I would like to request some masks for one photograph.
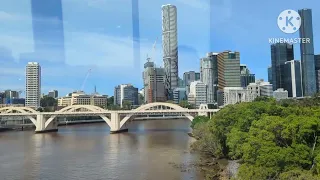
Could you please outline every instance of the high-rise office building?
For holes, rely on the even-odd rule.
[[[288,91],[288,96],[291,97],[302,97],[303,95],[302,79],[301,68],[301,62],[297,60],[293,60],[285,62],[284,69],[284,89]]]
[[[138,88],[136,88],[130,84],[123,84],[116,86],[114,92],[114,104],[116,105],[120,105],[118,106],[123,107],[124,102],[126,101],[131,103],[131,105],[138,105]]]
[[[52,90],[48,92],[48,97],[57,98],[58,98],[58,91],[56,90]]]
[[[272,79],[272,66],[269,66],[268,69],[268,82],[272,83],[273,82]]]
[[[315,58],[315,63],[316,79],[316,84],[317,92],[320,92],[320,54],[314,56]]]
[[[272,70],[272,79],[273,89],[275,90],[280,88],[284,88],[284,74],[283,67],[286,61],[290,61],[294,59],[294,49],[292,44],[282,43],[271,44],[271,60],[272,66],[271,64]]]
[[[165,73],[164,68],[156,68],[153,62],[151,62],[149,58],[148,60],[145,64],[145,69],[143,73],[144,91],[144,102],[146,103],[159,102],[165,102],[167,99],[166,95],[165,82]]]
[[[39,0],[31,0],[32,23],[33,27],[34,48],[34,52],[36,56],[37,60],[46,60],[51,61],[57,63],[65,63],[65,56],[64,33],[63,17],[62,6],[62,0],[45,0],[47,1]]]
[[[302,9],[298,11],[301,18],[301,26],[299,30],[300,36],[300,38],[308,38],[310,41],[310,43],[300,43],[301,62],[302,66],[303,91],[305,97],[306,96],[312,96],[317,91],[316,88],[316,76],[315,69],[314,52],[313,35],[312,14],[312,10],[310,9]]]
[[[215,87],[216,87],[214,83],[217,81],[217,57],[218,53],[209,53],[208,52],[207,57],[203,58],[200,59],[200,77],[201,81],[207,85],[207,103],[214,103],[215,101],[216,91]]]
[[[200,73],[198,72],[192,71],[188,71],[190,72],[185,72],[183,75],[183,79],[184,85],[186,89],[186,94],[188,95],[190,91],[190,86],[191,82],[197,81],[200,80]]]
[[[164,67],[166,75],[166,86],[168,99],[172,99],[173,88],[174,89],[178,87],[178,52],[177,19],[177,10],[176,6],[169,4],[162,6],[162,37],[163,57]]]
[[[238,52],[225,51],[223,52],[218,54],[218,89],[222,91],[226,87],[241,87],[240,80],[240,53]]]
[[[217,61],[218,61],[217,57],[218,53],[210,52],[209,54],[208,52],[206,57],[201,59],[200,62],[200,77],[201,81],[207,85],[207,103],[213,103],[217,101],[217,96],[218,76],[218,66]]]
[[[190,93],[188,95],[188,102],[197,108],[202,104],[207,104],[207,85],[200,81],[195,81],[190,84]]]
[[[186,92],[186,88],[176,88],[175,90],[174,88],[173,95],[173,99],[174,103],[178,104],[182,101],[187,99]]]
[[[245,87],[244,88],[248,86],[250,83],[254,83],[255,81],[255,74],[251,74],[250,71],[245,64],[240,64],[240,77],[241,87]]]
[[[28,107],[32,107],[36,108],[40,107],[41,89],[41,68],[38,62],[29,62],[26,67],[26,96],[25,105]]]

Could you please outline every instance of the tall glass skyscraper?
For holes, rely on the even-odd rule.
[[[291,97],[302,97],[303,93],[301,71],[301,65],[300,61],[296,60],[293,60],[285,62],[284,66],[283,70],[284,68],[283,74],[284,72],[284,89],[288,91],[288,96]]]
[[[272,66],[269,66],[268,69],[268,82],[272,83]]]
[[[207,103],[214,103],[215,101],[215,97],[216,95],[214,81],[217,81],[217,57],[218,53],[209,53],[208,52],[207,57],[203,58],[200,59],[200,75],[201,81],[207,85]]]
[[[65,55],[64,36],[63,15],[62,8],[62,4],[61,0],[31,0],[32,19],[33,27],[34,48],[34,52],[37,58],[37,61],[51,61],[57,63],[65,63]]]
[[[177,28],[177,10],[176,6],[168,4],[169,5],[163,5],[162,8],[162,35],[163,57],[164,65],[166,76],[166,87],[169,101],[170,100],[172,100],[172,95],[173,89],[177,88],[178,86],[178,49]]]
[[[315,70],[314,53],[313,36],[312,15],[312,10],[310,9],[300,9],[299,13],[301,17],[300,38],[308,38],[310,39],[310,43],[301,43],[300,46],[301,55],[302,67],[303,86],[304,92],[304,96],[312,96],[315,92],[316,94],[316,81]]]
[[[276,90],[280,88],[284,88],[284,74],[283,67],[286,61],[290,61],[294,59],[294,49],[292,44],[282,43],[276,43],[278,44],[273,44],[271,45],[271,49],[272,77],[273,90]]]

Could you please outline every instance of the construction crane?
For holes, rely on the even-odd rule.
[[[157,37],[154,43],[152,48],[151,61],[154,62],[153,59],[155,59],[156,43],[157,43],[158,37]]]
[[[81,91],[83,91],[87,80],[91,72],[91,69],[89,69],[86,75],[81,87]]]

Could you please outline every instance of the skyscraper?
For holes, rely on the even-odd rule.
[[[151,62],[149,58],[148,58],[146,63],[145,63],[143,75],[144,91],[144,102],[146,103],[159,102],[164,102],[167,100],[165,88],[165,72],[163,68],[156,68],[153,62]]]
[[[184,87],[185,85],[186,90],[186,94],[188,95],[190,91],[190,86],[191,82],[197,81],[200,80],[200,73],[198,72],[192,71],[188,71],[190,72],[185,72],[183,75]]]
[[[315,58],[315,63],[316,79],[316,84],[317,92],[320,92],[320,54],[314,56]]]
[[[200,63],[200,73],[201,81],[207,85],[207,103],[214,103],[215,101],[216,92],[215,89],[216,86],[215,86],[214,82],[217,81],[217,57],[218,53],[208,53],[206,58],[201,58]]]
[[[125,101],[130,102],[132,106],[133,105],[138,105],[138,88],[136,88],[130,84],[122,84],[117,86],[116,86],[114,90],[114,105],[118,105],[121,107],[123,107]]]
[[[272,83],[272,66],[269,66],[268,69],[268,82]]]
[[[218,54],[218,89],[222,91],[226,87],[241,87],[240,80],[240,53],[238,52],[225,51],[223,52]]]
[[[38,62],[29,62],[26,67],[26,98],[25,105],[28,107],[32,107],[36,108],[40,107],[41,89],[41,68]]]
[[[163,5],[162,8],[162,37],[163,55],[163,59],[166,77],[166,87],[168,98],[168,99],[172,99],[173,88],[174,89],[178,87],[178,56],[177,23],[177,10],[176,6],[168,4],[169,5]]]
[[[250,83],[254,83],[255,81],[255,74],[251,74],[250,71],[245,64],[240,64],[240,77],[241,87],[245,87],[244,88],[248,86]]]
[[[284,69],[284,89],[288,91],[288,96],[291,97],[302,97],[303,95],[302,85],[301,66],[301,62],[297,60],[293,60],[285,62]]]
[[[294,51],[293,46],[292,44],[282,43],[271,44],[271,51],[272,75],[272,79],[273,89],[275,90],[280,88],[284,88],[284,78],[283,67],[286,61],[289,61],[294,59]]]
[[[65,63],[65,57],[64,34],[63,17],[62,8],[62,4],[61,0],[45,0],[47,1],[39,0],[31,0],[32,20],[33,29],[34,47],[34,52],[37,60],[42,60],[51,61],[57,63]]]
[[[310,41],[310,43],[301,43],[300,46],[301,56],[302,70],[303,86],[304,92],[304,96],[312,96],[315,92],[316,94],[316,78],[315,73],[314,54],[313,35],[312,14],[312,10],[310,9],[302,9],[298,11],[301,18],[301,26],[299,31],[300,35],[300,38],[308,38]]]

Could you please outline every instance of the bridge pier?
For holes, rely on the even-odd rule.
[[[46,122],[50,117],[47,117],[42,114],[38,113],[37,115],[36,124],[36,128],[35,132],[37,133],[54,132],[58,131],[58,124],[57,120],[53,120],[51,123],[46,126],[45,124]]]
[[[113,134],[117,133],[126,132],[128,131],[128,128],[124,126],[122,127],[120,127],[120,120],[121,122],[120,114],[117,112],[112,112],[111,115],[111,122],[110,133]]]

